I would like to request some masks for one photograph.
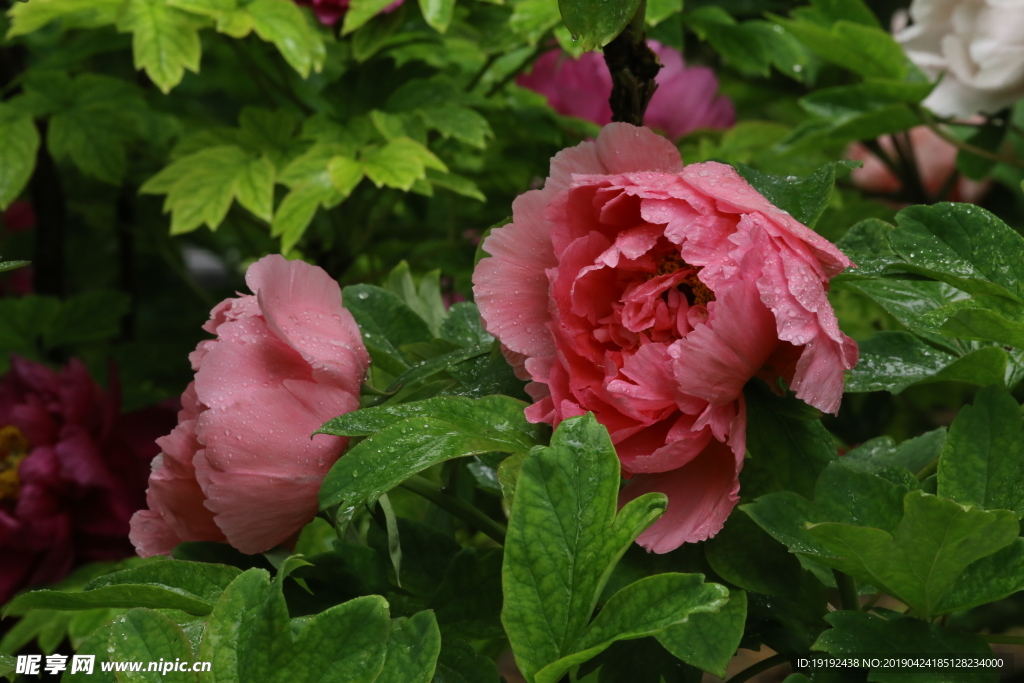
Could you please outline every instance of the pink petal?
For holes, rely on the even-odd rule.
[[[289,261],[276,254],[265,257],[251,266],[246,273],[247,284],[257,295],[260,307],[269,327],[298,352],[312,367],[318,382],[330,381],[340,388],[350,391],[361,385],[369,364],[369,357],[354,319],[342,306],[340,287],[324,270],[300,261]]]
[[[329,419],[358,408],[358,398],[353,394],[310,382],[287,380],[280,389],[255,389],[248,400],[238,401],[229,410],[204,412],[199,419],[196,433],[206,449],[197,453],[194,461],[197,479],[207,499],[205,506],[214,513],[216,522],[231,545],[246,553],[263,552],[286,540],[316,515],[317,493],[323,478],[344,449],[347,439],[325,435],[309,436]]]
[[[762,302],[753,283],[739,281],[715,290],[716,300],[710,305],[711,315],[707,323],[696,327],[685,338],[674,343],[668,350],[674,360],[673,373],[683,393],[701,398],[713,404],[729,403],[738,397],[747,381],[757,373],[776,347],[775,319]]]
[[[483,249],[492,256],[481,260],[473,274],[474,294],[487,330],[513,352],[532,357],[553,355],[553,342],[545,327],[551,320],[548,310],[549,283],[545,270],[556,265],[547,222],[543,217],[546,192],[532,191],[519,196],[513,204],[513,223],[493,230],[483,244]]]
[[[683,467],[664,473],[635,475],[620,493],[620,506],[646,493],[657,491],[668,495],[668,506],[665,514],[639,536],[637,543],[655,553],[666,553],[684,544],[706,540],[719,532],[739,498],[739,471],[742,466],[742,459],[737,459],[727,446],[717,441],[712,441],[702,453]]]

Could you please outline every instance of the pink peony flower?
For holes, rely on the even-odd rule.
[[[79,360],[73,360],[58,373],[38,363],[14,356],[10,372],[0,380],[0,558],[0,605],[24,587],[57,581],[80,563],[118,559],[132,554],[128,536],[130,515],[143,506],[148,463],[158,452],[153,440],[173,423],[173,410],[154,408],[119,417],[120,399],[114,379],[112,392],[102,392]]]
[[[937,198],[956,173],[957,148],[939,136],[928,127],[923,125],[910,129],[909,134],[914,153],[914,161],[924,189],[932,198]],[[848,150],[848,157],[863,162],[863,167],[852,170],[852,179],[858,187],[871,192],[890,194],[900,192],[903,184],[881,160],[860,143],[854,143]],[[963,177],[957,177],[950,189],[948,197],[942,198],[952,201],[975,203],[987,192],[990,183],[973,181]],[[878,139],[879,145],[892,157],[896,157],[896,150],[890,136],[884,136]]]
[[[343,18],[349,7],[351,0],[296,0],[298,5],[311,7],[322,24],[327,25],[333,25]],[[384,8],[380,13],[388,13],[393,11],[399,7],[405,0],[396,0]]]
[[[513,204],[513,223],[493,231],[483,245],[488,254],[474,272],[474,290],[487,330],[502,342],[535,402],[526,410],[528,420],[553,424],[590,411],[608,428],[629,483],[622,493],[623,502],[650,491],[663,491],[669,498],[667,512],[638,539],[642,546],[659,553],[715,535],[736,503],[745,448],[746,415],[742,389],[750,378],[785,379],[799,398],[827,412],[837,412],[844,384],[843,372],[857,360],[857,345],[840,331],[825,291],[829,279],[852,264],[836,247],[771,204],[729,166],[712,162],[684,166],[673,144],[645,128],[615,122],[603,128],[596,142],[586,142],[555,155],[544,189],[524,193]]]
[[[700,128],[723,129],[732,127],[736,121],[734,107],[727,97],[716,94],[719,84],[714,72],[706,67],[686,67],[682,55],[675,49],[652,40],[647,42],[663,65],[656,78],[658,87],[646,111],[645,124],[662,130],[674,140]],[[559,50],[553,50],[543,55],[536,63],[530,73],[519,76],[516,82],[521,86],[535,91],[545,96],[552,107],[561,114],[585,119],[601,125],[610,124],[612,117],[609,99],[612,88],[611,76],[601,54],[597,52],[584,53],[579,59],[573,59]]]
[[[181,541],[226,541],[246,554],[261,553],[289,540],[316,515],[319,484],[347,444],[347,439],[325,435],[309,436],[330,418],[358,409],[359,390],[370,361],[355,320],[342,305],[340,287],[320,268],[272,254],[251,265],[245,279],[254,295],[240,295],[217,304],[204,328],[218,338],[201,342],[190,357],[196,377],[184,392],[177,428],[157,442],[163,452],[155,460],[146,497],[149,507],[132,518],[131,539],[141,557],[168,553]]]

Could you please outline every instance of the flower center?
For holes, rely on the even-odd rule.
[[[662,257],[658,262],[656,274],[663,275],[675,272],[681,269],[688,269],[693,271],[684,278],[677,287],[686,297],[689,305],[705,305],[709,302],[715,300],[714,293],[696,276],[703,267],[696,267],[686,263],[678,254],[670,253]]]
[[[0,501],[7,499],[17,499],[20,487],[20,481],[18,470],[20,463],[28,456],[29,444],[20,431],[15,426],[5,426],[0,429]]]

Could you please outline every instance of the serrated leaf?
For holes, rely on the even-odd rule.
[[[485,148],[487,138],[493,137],[493,132],[487,120],[475,110],[465,107],[451,105],[423,109],[419,112],[428,127],[438,131],[444,138],[453,138],[479,148]]]
[[[20,3],[12,6],[8,13],[11,20],[11,27],[7,33],[7,39],[35,32],[55,20],[62,19],[65,24],[80,28],[94,28],[114,23],[124,0],[34,0],[30,3]]]
[[[1024,434],[1022,430],[1021,407],[1008,391],[995,387],[986,387],[977,394],[973,405],[962,408],[951,426],[939,460],[938,494],[964,505],[972,505],[989,510],[1011,510],[1019,519],[1024,516]]]
[[[320,36],[310,23],[305,13],[294,3],[289,0],[254,0],[245,6],[252,19],[253,30],[263,40],[274,44],[288,63],[304,78],[308,77],[311,71],[320,72],[326,58],[326,49]]]
[[[40,136],[31,116],[21,115],[0,103],[0,210],[6,209],[12,202],[18,198],[28,183],[35,167],[36,155],[40,142]]]
[[[336,156],[329,161],[327,169],[332,183],[337,191],[347,197],[361,180],[364,175],[362,164],[355,160],[344,156]]]
[[[118,21],[118,29],[122,32],[131,32],[135,67],[139,70],[145,70],[150,79],[166,94],[182,81],[186,69],[198,74],[201,57],[201,45],[198,33],[201,24],[195,16],[166,4],[166,0],[127,0]]]
[[[268,219],[271,215],[274,182],[276,174],[272,163],[264,157],[255,157],[241,148],[233,145],[213,147],[178,159],[144,184],[140,193],[167,193],[164,209],[172,213],[171,234],[180,234],[194,230],[203,224],[214,229],[223,222],[235,197],[245,207],[261,218]]]
[[[365,174],[379,187],[386,186],[409,191],[415,181],[426,177],[426,169],[430,168],[442,172],[447,172],[447,166],[424,146],[409,138],[398,137],[367,153],[363,159]]]
[[[587,628],[596,603],[615,564],[637,536],[663,512],[667,501],[663,494],[649,493],[628,503],[616,515],[620,466],[608,433],[590,414],[562,421],[552,438],[551,447],[534,450],[523,464],[516,487],[515,499],[510,517],[503,570],[505,603],[501,616],[520,670],[530,683],[544,667],[574,652],[574,646]]]
[[[130,308],[130,298],[122,292],[100,290],[74,296],[65,301],[56,317],[44,332],[44,346],[48,349],[63,346],[101,341],[116,336],[120,331],[120,321]]]

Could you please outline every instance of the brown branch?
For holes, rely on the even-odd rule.
[[[662,66],[653,52],[647,45],[644,21],[647,0],[642,0],[636,14],[621,34],[604,47],[604,57],[612,77],[613,87],[609,102],[613,113],[613,120],[642,126],[645,111],[657,87],[655,77]]]

